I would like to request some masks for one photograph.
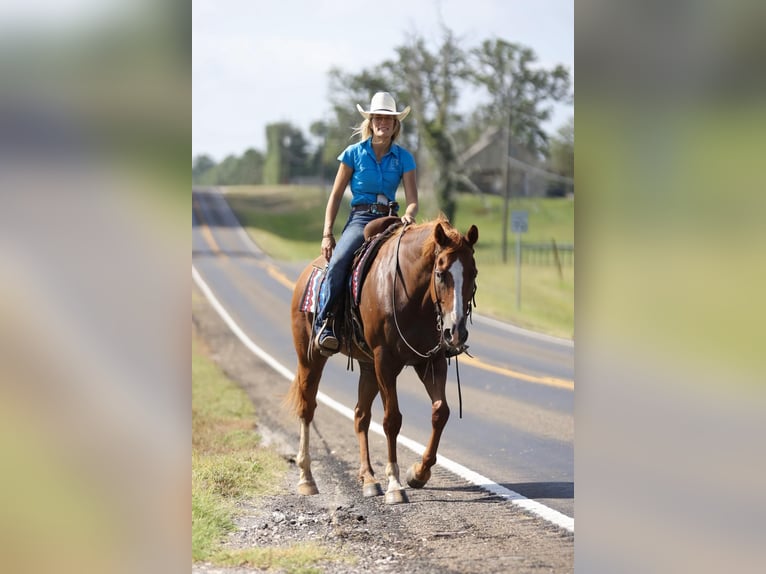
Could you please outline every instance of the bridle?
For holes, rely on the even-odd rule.
[[[443,315],[440,298],[436,295],[435,282],[436,269],[439,259],[435,256],[434,267],[431,273],[431,283],[430,288],[433,301],[436,307],[436,327],[439,334],[439,339],[436,345],[424,354],[413,347],[407,340],[400,328],[397,317],[395,296],[397,279],[401,271],[399,260],[399,250],[402,238],[409,224],[405,224],[398,237],[395,255],[396,261],[392,292],[392,312],[397,332],[400,338],[411,351],[418,356],[429,361],[446,346],[443,329]],[[464,345],[452,352],[448,350],[446,354],[447,359],[454,357],[456,370],[459,402],[459,417],[462,418],[462,397],[458,361],[458,355],[465,353],[471,356],[467,351],[468,346]],[[468,301],[466,317],[472,324],[472,310],[475,305],[475,296],[477,287],[474,281],[472,294]],[[434,372],[432,367],[432,377]]]
[[[439,339],[436,345],[424,354],[417,350],[408,342],[399,325],[396,310],[396,303],[395,296],[397,279],[401,272],[401,268],[399,262],[399,251],[402,238],[409,224],[405,224],[397,240],[397,244],[395,254],[395,269],[392,292],[392,312],[397,332],[400,338],[410,350],[418,356],[425,359],[429,359],[439,352],[447,344],[444,340],[443,323],[443,313],[440,298],[436,295],[435,282],[436,269],[438,258],[435,258],[434,267],[431,273],[431,290],[432,300],[436,307],[436,328],[439,335]],[[468,301],[466,313],[466,317],[472,324],[472,311],[475,304],[475,296],[477,289],[476,283],[474,281],[472,293]],[[454,353],[448,353],[448,358],[454,356],[467,352],[468,345],[464,345]]]

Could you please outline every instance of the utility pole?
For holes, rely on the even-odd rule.
[[[511,134],[510,123],[511,119],[509,111],[507,120],[504,126],[504,149],[502,159],[502,168],[504,192],[504,204],[502,222],[502,259],[503,263],[507,263],[507,252],[510,202],[510,170],[509,161],[511,145],[510,140]]]

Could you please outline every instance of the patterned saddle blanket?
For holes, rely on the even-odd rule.
[[[363,284],[371,264],[383,243],[387,239],[402,225],[399,218],[393,217],[372,221],[365,230],[365,241],[355,253],[347,286],[347,295],[345,299],[345,306],[344,320],[336,323],[336,334],[343,339],[345,333],[351,333],[355,342],[360,345],[363,349],[368,350],[363,338],[361,320],[359,316],[358,309]],[[325,269],[314,266],[308,280],[301,300],[300,311],[306,313],[316,313],[319,294],[325,275]]]

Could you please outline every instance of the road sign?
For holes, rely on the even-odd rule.
[[[511,231],[515,233],[526,233],[528,230],[528,211],[511,211]]]

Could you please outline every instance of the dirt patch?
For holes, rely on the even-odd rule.
[[[513,572],[518,573],[573,572],[575,535],[527,513],[436,466],[425,489],[408,489],[410,504],[386,507],[382,497],[364,499],[357,480],[358,454],[352,423],[320,405],[312,429],[312,469],[321,494],[305,498],[294,493],[298,472],[294,465],[284,480],[284,493],[241,502],[242,512],[226,544],[234,548],[285,546],[301,542],[321,544],[338,556],[338,560],[318,565],[322,571],[342,574],[407,572],[412,574]],[[245,389],[255,404],[258,428],[263,440],[292,462],[298,443],[298,423],[281,405],[289,382],[253,355],[238,341],[201,296],[193,298],[193,325],[210,350],[212,357],[230,377]],[[382,438],[370,435],[371,448],[378,477],[383,474],[385,446]],[[202,574],[237,574],[253,571],[240,568],[222,568],[196,563],[192,572]],[[414,457],[399,453],[402,470],[414,461]]]

